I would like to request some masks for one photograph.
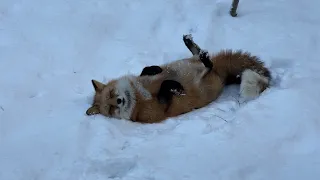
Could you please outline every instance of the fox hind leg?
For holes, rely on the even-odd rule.
[[[189,50],[193,55],[197,55],[199,54],[201,49],[193,40],[193,38],[191,34],[186,34],[188,35],[183,35],[183,39],[184,43]]]
[[[183,40],[186,46],[193,55],[199,55],[200,60],[201,60],[205,67],[209,68],[209,70],[211,70],[213,66],[212,61],[211,63],[210,57],[208,53],[208,51],[201,49],[193,40],[193,38],[191,34],[186,34],[188,35],[183,35]]]
[[[204,65],[204,66],[210,70],[213,68],[213,64],[210,59],[210,57],[207,51],[205,50],[200,50],[199,54],[199,58]]]
[[[183,35],[183,40],[185,44],[190,51],[193,55],[199,55],[201,53],[201,49],[193,40],[193,38],[191,34],[186,34],[188,35]],[[162,72],[163,71],[161,67],[159,66],[154,65],[152,66],[148,66],[144,68],[143,69],[140,75],[140,76],[144,76],[146,75],[150,76],[158,74]],[[209,63],[203,63],[206,65]]]
[[[234,76],[230,75],[232,76],[227,76],[226,80],[225,81],[225,85],[229,85],[238,84],[238,86],[241,82],[241,76],[240,75],[236,76]]]

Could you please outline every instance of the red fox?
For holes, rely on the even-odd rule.
[[[124,119],[142,123],[155,123],[160,122],[168,118],[177,116],[205,106],[217,99],[226,85],[231,84],[240,84],[240,95],[244,97],[254,98],[260,95],[269,85],[271,78],[269,70],[264,65],[257,56],[253,56],[247,52],[227,50],[223,50],[214,55],[209,56],[208,52],[200,48],[193,40],[192,35],[183,35],[184,43],[193,56],[158,66],[148,66],[144,68],[139,76],[135,75],[126,75],[112,80],[106,84],[104,84],[96,80],[92,80],[92,84],[95,90],[94,100],[92,106],[86,112],[87,115],[101,114],[105,116],[120,119]]]

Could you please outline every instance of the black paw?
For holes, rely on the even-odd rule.
[[[210,59],[210,57],[207,51],[205,50],[200,50],[199,57],[202,62],[204,65],[206,67],[210,69],[212,69],[213,65]]]
[[[166,80],[162,82],[160,89],[157,96],[159,103],[163,104],[170,103],[172,99],[173,95],[185,95],[183,86],[178,82],[173,80]]]
[[[183,35],[183,39],[184,43],[189,50],[193,55],[198,55],[200,51],[200,47],[193,41],[193,38],[191,34],[186,34],[188,35]]]
[[[150,75],[154,75],[158,74],[162,72],[162,68],[158,66],[148,66],[144,68],[143,69],[140,75],[141,76]]]
[[[186,34],[188,35],[183,35],[183,40],[186,46],[189,47],[193,46],[193,38],[191,34]]]

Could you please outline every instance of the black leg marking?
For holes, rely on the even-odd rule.
[[[225,81],[225,85],[240,84],[241,82],[241,76],[228,76]]]
[[[184,89],[182,85],[178,82],[173,80],[164,80],[161,85],[160,89],[157,96],[159,103],[164,104],[166,104],[171,103],[171,102],[173,95],[185,95],[184,93]]]
[[[203,63],[205,67],[209,68],[211,70],[213,68],[213,64],[210,59],[210,57],[207,51],[205,50],[200,50],[200,52],[199,57],[202,62]]]
[[[151,76],[154,75],[158,74],[162,72],[162,68],[158,66],[148,66],[144,68],[143,69],[140,75],[140,76],[151,75]]]
[[[193,55],[197,55],[199,54],[201,49],[193,40],[193,38],[191,34],[187,34],[189,35],[183,35],[183,40],[185,44],[189,50]]]

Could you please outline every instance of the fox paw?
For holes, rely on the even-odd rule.
[[[86,112],[87,115],[89,116],[97,114],[101,113],[100,112],[98,106],[93,106],[89,108],[88,108]]]
[[[192,43],[193,39],[192,34],[187,34],[183,35],[183,40],[186,41],[184,40],[188,41],[191,41]]]
[[[172,99],[173,95],[185,95],[184,89],[182,85],[178,82],[173,80],[166,80],[164,81],[163,81],[159,90],[157,98],[158,98],[158,100],[161,104],[170,103]]]
[[[207,50],[201,49],[199,55],[200,59],[209,59],[210,58],[209,54]]]
[[[183,40],[186,46],[189,47],[193,46],[193,38],[191,34],[185,34],[187,35],[183,35]]]
[[[213,65],[210,59],[210,58],[209,54],[207,50],[202,50],[204,49],[200,50],[199,57],[202,62],[205,66],[206,67],[210,69],[212,69]]]
[[[175,95],[183,95],[181,96],[186,95],[182,89],[170,89],[170,92],[174,94]]]

